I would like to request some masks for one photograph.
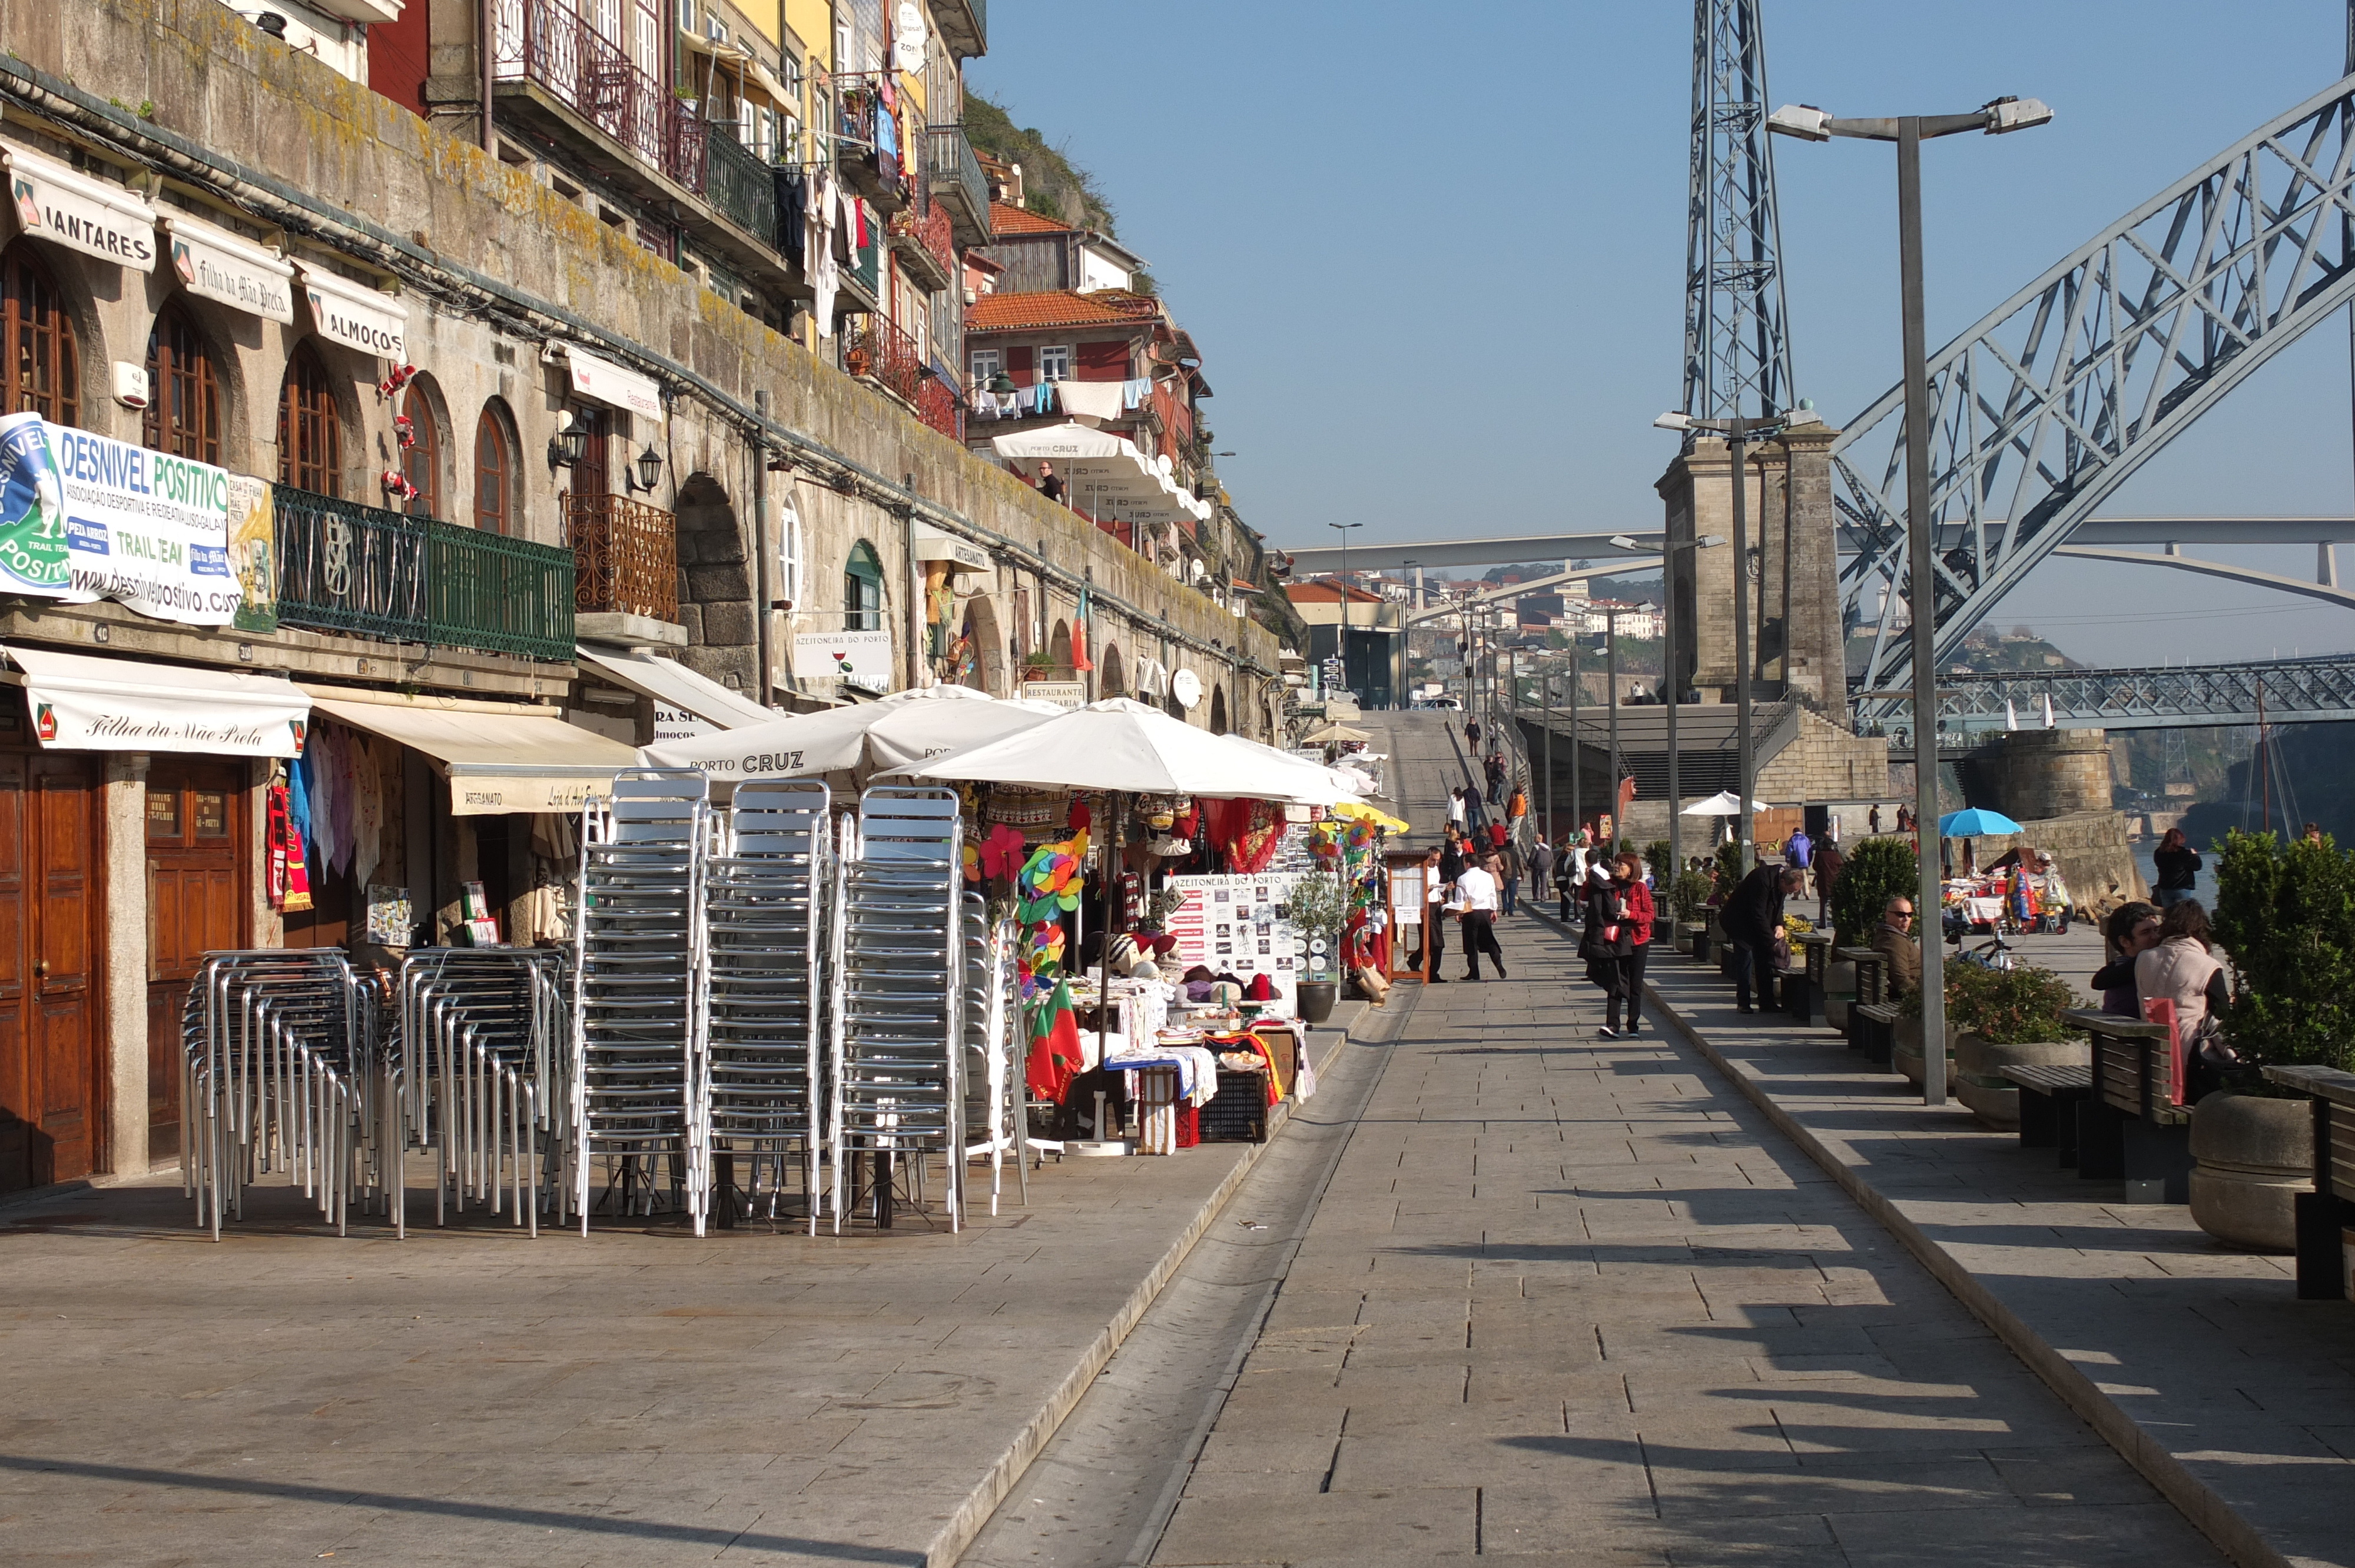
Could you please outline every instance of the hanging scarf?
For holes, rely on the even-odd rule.
[[[274,781],[267,789],[266,862],[266,892],[273,908],[293,913],[313,907],[300,833],[295,829],[289,785]]]

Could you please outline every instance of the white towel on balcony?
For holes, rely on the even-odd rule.
[[[1064,380],[1057,387],[1066,414],[1102,419],[1117,419],[1123,413],[1123,386],[1120,382]]]

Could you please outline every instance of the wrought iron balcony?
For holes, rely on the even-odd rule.
[[[841,336],[844,367],[849,374],[870,381],[908,406],[924,423],[954,439],[960,439],[957,394],[928,370],[913,339],[882,314],[868,314],[844,326]]]
[[[574,657],[574,560],[569,551],[278,485],[274,487],[275,531],[279,564],[279,620],[285,624],[375,638],[562,662]]]
[[[598,30],[589,8],[574,9],[549,0],[495,0],[494,79],[514,90],[534,90],[669,180],[698,194],[704,190],[706,127],[655,77],[633,59],[623,45]]]
[[[951,220],[938,202],[920,202],[890,218],[887,230],[893,248],[900,255],[901,270],[925,292],[936,292],[950,286],[958,275]]]
[[[986,54],[987,32],[986,0],[936,0],[933,10],[936,24],[952,52],[967,58]]]
[[[673,623],[678,621],[676,520],[672,513],[621,496],[610,494],[582,495],[568,493],[562,498],[567,535],[576,577],[575,607],[581,613],[628,613]]]
[[[828,79],[834,100],[837,172],[846,184],[885,213],[896,212],[911,199],[913,192],[909,148],[902,140],[901,122],[881,104],[885,73],[837,73]]]
[[[774,175],[765,163],[737,142],[729,124],[719,123],[707,126],[706,197],[716,209],[767,247],[782,246]]]
[[[993,236],[987,180],[961,123],[930,125],[925,135],[925,178],[933,202],[947,207],[957,243],[968,248],[987,244]]]

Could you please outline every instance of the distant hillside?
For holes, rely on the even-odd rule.
[[[1116,214],[1090,173],[1073,163],[1038,129],[1017,127],[1007,111],[970,89],[965,95],[965,130],[975,149],[989,155],[1021,167],[1026,209],[1070,225],[1115,235]]]

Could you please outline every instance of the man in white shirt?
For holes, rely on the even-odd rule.
[[[1463,939],[1467,961],[1466,980],[1482,980],[1479,969],[1480,954],[1485,950],[1492,958],[1498,978],[1508,978],[1501,950],[1493,931],[1493,922],[1499,906],[1498,891],[1501,860],[1492,853],[1461,873],[1456,882],[1456,906],[1461,912]]]

